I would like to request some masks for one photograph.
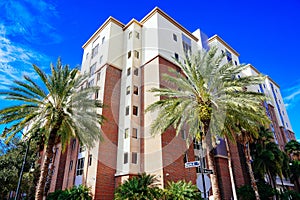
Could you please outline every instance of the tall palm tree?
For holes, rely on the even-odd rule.
[[[116,189],[115,195],[115,199],[118,200],[148,200],[153,200],[158,199],[160,198],[162,194],[162,190],[159,188],[157,183],[158,181],[155,177],[154,175],[151,175],[143,173],[144,174],[138,174],[138,175],[127,180],[121,185]]]
[[[288,142],[285,146],[285,150],[288,155],[292,155],[292,158],[295,160],[300,160],[300,144],[299,142],[295,140],[292,140]]]
[[[191,138],[195,138],[200,142],[205,141],[207,147],[213,148],[215,143],[216,136],[226,136],[232,140],[234,137],[233,133],[245,130],[252,134],[257,134],[257,130],[258,124],[262,124],[268,121],[264,110],[261,103],[265,98],[263,94],[246,90],[247,87],[259,84],[266,78],[260,75],[256,76],[249,76],[238,78],[240,73],[247,68],[244,66],[235,66],[231,62],[223,64],[225,54],[217,55],[217,48],[212,48],[207,52],[202,51],[193,56],[186,57],[185,63],[177,62],[181,72],[172,69],[173,75],[162,75],[170,83],[170,87],[158,88],[154,88],[149,91],[162,98],[149,106],[145,111],[159,111],[158,115],[151,125],[151,131],[153,134],[165,132],[168,127],[173,126],[176,130],[177,136],[181,129],[185,124],[189,129],[188,133]],[[214,155],[213,151],[207,151],[208,166],[215,171],[211,176],[213,194],[215,199],[221,199],[214,162]]]
[[[91,98],[97,88],[93,87],[80,90],[78,89],[84,82],[86,77],[79,75],[78,69],[70,69],[68,65],[63,66],[59,57],[56,66],[51,64],[51,75],[48,75],[37,66],[32,65],[39,79],[37,83],[30,77],[24,76],[25,81],[16,80],[10,90],[1,92],[7,100],[16,100],[18,104],[0,110],[0,124],[12,124],[4,136],[9,140],[26,127],[27,132],[27,136],[37,131],[42,127],[44,131],[39,132],[45,140],[44,158],[42,163],[40,177],[37,185],[36,194],[36,199],[41,200],[43,197],[46,178],[47,178],[50,161],[53,156],[53,148],[56,142],[60,141],[64,150],[72,137],[78,138],[80,142],[88,147],[92,147],[95,141],[101,139],[101,135],[99,126],[104,118],[97,113],[97,109],[103,105],[100,102]]]

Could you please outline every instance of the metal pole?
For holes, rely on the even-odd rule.
[[[204,168],[204,159],[203,152],[202,141],[200,141],[200,167],[201,165],[200,172],[202,177],[202,181],[204,193],[204,199],[208,198],[206,196],[206,187],[205,183],[203,170]]]
[[[24,168],[26,161],[29,149],[31,138],[32,137],[30,137],[27,143],[27,146],[25,154],[23,161],[22,166],[20,173],[17,187],[15,199],[16,200],[18,199],[19,193],[20,188],[23,174]]]

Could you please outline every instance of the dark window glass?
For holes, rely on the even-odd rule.
[[[77,165],[76,176],[82,175],[83,174],[84,164],[84,158],[80,158],[79,160],[78,158]]]
[[[132,131],[132,138],[138,139],[137,138],[137,128],[133,128]]]
[[[126,113],[124,114],[129,115],[129,106],[127,106],[126,109]]]
[[[90,154],[88,158],[88,165],[91,166],[92,164],[92,155]]]
[[[128,152],[124,153],[124,164],[127,164],[128,162],[128,153],[126,153]]]
[[[133,115],[136,115],[137,117],[138,113],[138,107],[137,106],[133,106]]]
[[[132,152],[132,162],[133,164],[137,164],[137,152]]]
[[[136,86],[134,86],[133,91],[134,94],[137,95],[138,95],[138,87]]]

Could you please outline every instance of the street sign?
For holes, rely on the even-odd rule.
[[[204,168],[203,171],[203,173],[208,174],[213,174],[213,170],[207,169]]]
[[[211,187],[211,183],[209,177],[205,174],[203,175],[199,175],[196,181],[197,188],[202,192],[202,193],[207,192],[209,191]],[[204,183],[205,185],[205,190],[204,187]]]
[[[185,164],[185,168],[199,167],[200,165],[200,161],[192,161],[190,162],[186,162]]]

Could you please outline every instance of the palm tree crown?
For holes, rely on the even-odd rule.
[[[262,104],[265,99],[264,94],[250,91],[246,88],[260,84],[266,79],[263,75],[239,77],[241,73],[248,67],[246,66],[237,66],[232,64],[232,62],[224,63],[224,54],[218,55],[217,48],[212,47],[208,52],[202,51],[195,55],[187,57],[184,63],[178,62],[180,73],[172,69],[173,75],[164,74],[163,76],[169,84],[168,87],[158,88],[154,88],[149,90],[162,98],[155,102],[148,107],[146,111],[150,111],[159,110],[158,116],[152,123],[151,130],[153,134],[157,133],[161,134],[172,125],[176,130],[177,136],[183,127],[188,127],[188,133],[191,138],[195,138],[199,141],[206,140],[207,147],[214,146],[216,137],[219,136],[225,136],[232,139],[235,138],[233,133],[240,133],[243,129],[257,138],[259,124],[264,124],[269,122]],[[215,175],[211,175],[212,181],[217,181]],[[210,166],[210,159],[208,161]]]
[[[247,68],[247,66],[237,66],[230,63],[222,64],[224,55],[217,56],[217,48],[213,48],[207,52],[201,52],[194,56],[187,57],[185,64],[178,62],[178,65],[182,71],[181,73],[171,70],[174,74],[173,76],[163,74],[164,78],[170,83],[171,87],[165,88],[154,88],[150,90],[157,96],[163,97],[158,101],[150,105],[147,109],[147,111],[159,110],[159,114],[156,120],[152,124],[152,133],[162,133],[171,126],[175,126],[177,135],[182,127],[187,124],[189,128],[189,135],[193,138],[200,138],[200,133],[206,134],[208,131],[212,134],[222,135],[225,133],[233,138],[232,131],[240,132],[241,127],[254,134],[257,135],[257,124],[263,124],[268,121],[264,109],[262,109],[262,102],[265,98],[264,94],[250,91],[247,90],[247,87],[260,84],[264,81],[265,77],[260,75],[240,77],[239,74]],[[202,129],[199,131],[199,124]]]
[[[56,142],[60,141],[64,149],[72,137],[78,138],[80,142],[88,147],[92,147],[95,141],[101,139],[101,135],[99,126],[104,118],[97,113],[97,109],[103,105],[97,100],[91,98],[97,88],[92,87],[79,90],[79,87],[83,84],[86,77],[79,75],[78,69],[70,69],[68,65],[63,66],[59,58],[56,66],[51,65],[51,75],[47,75],[37,66],[33,65],[35,72],[43,85],[41,86],[30,77],[24,76],[25,81],[14,81],[15,85],[11,87],[9,91],[3,91],[0,95],[4,95],[6,99],[18,101],[19,104],[8,107],[0,110],[0,124],[12,124],[3,136],[7,137],[10,141],[17,133],[26,128],[27,135],[37,132],[44,137],[46,146],[44,162],[41,171],[41,175],[37,191],[39,194],[38,200],[42,198],[43,189],[48,172],[49,163],[53,155],[53,148]]]
[[[51,64],[51,75],[46,75],[38,66],[33,65],[35,71],[44,85],[40,86],[28,76],[24,76],[25,81],[14,81],[16,85],[11,87],[9,91],[0,92],[7,100],[18,100],[21,104],[5,108],[0,111],[0,124],[14,123],[3,136],[9,136],[8,139],[13,138],[17,133],[26,128],[28,133],[30,133],[42,127],[48,141],[50,133],[54,129],[58,131],[56,136],[60,137],[63,146],[69,141],[70,137],[77,137],[81,142],[90,147],[92,146],[95,140],[100,139],[101,135],[98,127],[94,124],[101,124],[103,117],[97,114],[96,108],[102,106],[100,102],[89,97],[94,94],[96,88],[92,87],[81,90],[77,90],[83,82],[85,77],[80,75],[78,69],[70,69],[68,65],[63,66],[59,58],[56,67]]]

